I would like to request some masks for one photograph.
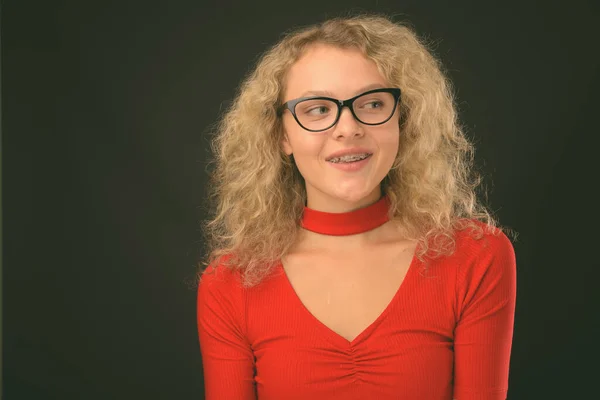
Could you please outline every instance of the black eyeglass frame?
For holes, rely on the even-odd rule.
[[[401,89],[397,88],[380,88],[376,89],[373,89],[346,100],[340,100],[333,98],[321,96],[313,97],[303,97],[287,101],[279,107],[277,111],[279,116],[282,116],[285,109],[289,110],[298,124],[304,129],[311,132],[321,132],[329,129],[336,125],[340,118],[343,107],[348,107],[354,118],[362,124],[371,126],[383,124],[390,120],[395,113],[399,103],[401,95]],[[308,100],[326,100],[331,101],[337,105],[337,114],[333,123],[329,126],[327,128],[315,130],[307,128],[300,123],[295,111],[295,107],[300,103]],[[393,94],[395,100],[393,111],[388,118],[381,122],[377,123],[365,123],[357,116],[352,106],[355,100],[365,95],[381,92]]]

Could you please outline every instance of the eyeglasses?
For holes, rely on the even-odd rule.
[[[356,120],[365,125],[379,125],[388,121],[393,115],[397,107],[402,91],[398,88],[381,88],[368,91],[346,100],[340,100],[328,97],[304,97],[288,101],[278,108],[278,115],[281,116],[286,109],[290,111],[299,125],[306,130],[312,132],[324,131],[334,126],[339,120],[343,107],[348,107]]]

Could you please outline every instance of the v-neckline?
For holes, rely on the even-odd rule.
[[[419,243],[414,249],[413,255],[403,279],[392,298],[381,313],[377,317],[377,318],[366,327],[352,340],[347,339],[332,329],[320,320],[311,312],[307,308],[298,295],[291,282],[280,259],[277,267],[281,273],[287,289],[295,304],[294,306],[298,306],[306,316],[314,322],[316,327],[324,332],[324,336],[333,344],[342,349],[349,350],[353,348],[359,343],[364,340],[384,321],[386,317],[399,301],[399,299],[406,291],[406,287],[409,283],[417,268],[420,261],[417,256],[417,252],[419,248]]]

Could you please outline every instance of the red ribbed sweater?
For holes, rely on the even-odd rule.
[[[241,287],[239,274],[220,266],[203,275],[198,290],[197,317],[207,400],[307,400],[360,399],[497,400],[506,399],[516,299],[516,264],[514,250],[508,238],[502,232],[498,235],[487,234],[477,241],[464,230],[456,235],[457,251],[451,256],[429,260],[426,268],[415,256],[399,289],[383,313],[351,343],[323,325],[302,305],[279,263],[271,277],[251,289]]]

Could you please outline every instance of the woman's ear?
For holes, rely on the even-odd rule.
[[[290,156],[293,152],[292,148],[286,133],[284,133],[281,143],[282,148],[286,155]]]

